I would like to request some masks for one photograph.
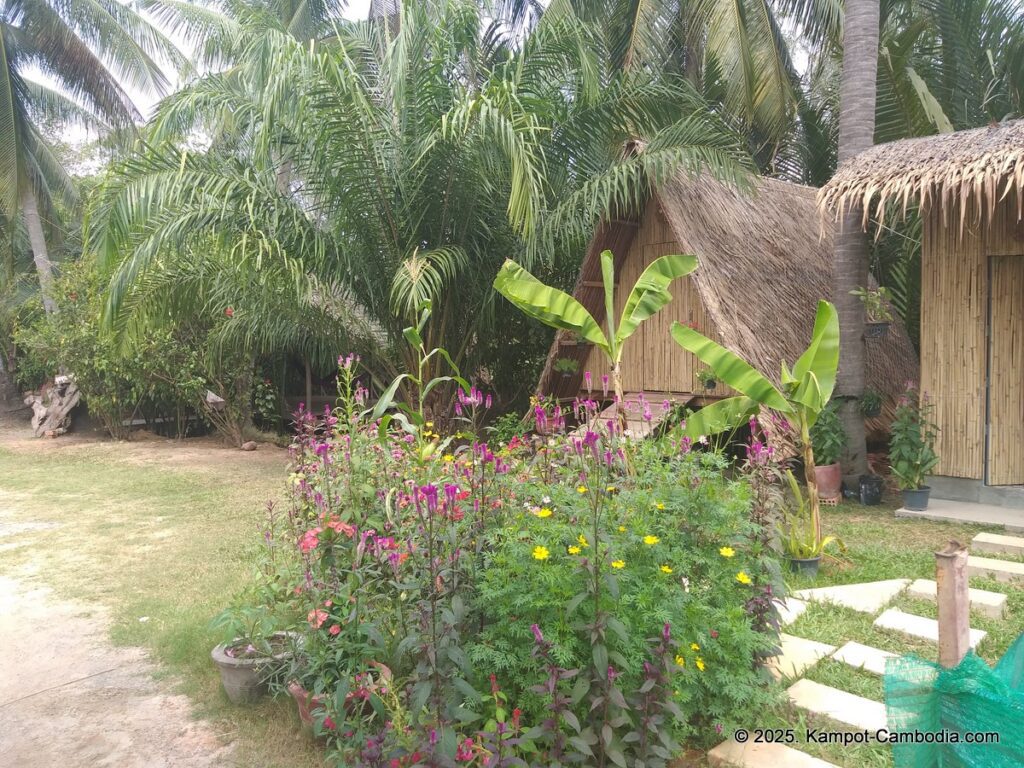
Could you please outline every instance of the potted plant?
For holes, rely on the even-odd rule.
[[[262,608],[236,608],[227,610],[213,621],[213,627],[228,630],[229,641],[218,644],[211,652],[211,658],[219,670],[223,688],[230,701],[237,704],[250,703],[267,693],[269,679],[292,658],[297,637],[291,632],[273,631],[266,613]]]
[[[864,303],[866,318],[864,338],[877,338],[884,337],[887,333],[893,317],[889,307],[890,294],[884,286],[876,289],[858,288],[851,291],[851,295],[857,296]]]
[[[806,574],[812,577],[817,575],[821,559],[826,549],[833,544],[845,551],[845,547],[840,539],[832,535],[821,537],[816,530],[810,503],[801,490],[792,472],[787,469],[786,476],[792,497],[792,505],[785,512],[780,535],[785,555],[791,570],[796,573]]]
[[[938,463],[938,457],[934,449],[938,429],[932,420],[933,406],[913,388],[909,387],[900,399],[891,428],[890,453],[891,468],[903,493],[904,507],[909,510],[922,511],[927,509],[930,489],[925,483],[926,478]]]
[[[553,370],[564,378],[568,378],[577,373],[580,364],[575,360],[570,358],[560,357],[554,363]]]
[[[859,408],[862,414],[866,418],[871,418],[879,416],[881,412],[883,403],[881,395],[877,392],[873,390],[867,389],[861,396],[859,402]]]
[[[826,499],[834,500],[841,498],[842,482],[842,472],[839,459],[846,442],[846,436],[835,403],[829,403],[821,412],[810,431],[815,463],[815,474],[819,496]]]
[[[706,366],[702,366],[696,371],[695,376],[696,379],[705,390],[708,391],[715,389],[718,383],[717,377],[711,369]]]

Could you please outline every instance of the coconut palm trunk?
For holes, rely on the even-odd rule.
[[[30,245],[40,285],[41,294],[45,311],[50,314],[56,311],[56,304],[53,296],[54,278],[52,262],[50,261],[42,222],[36,198],[30,183],[25,183],[20,198],[23,218],[28,232]]]
[[[835,266],[834,299],[840,322],[840,359],[836,389],[839,405],[839,414],[847,435],[846,447],[842,460],[844,475],[858,475],[867,472],[866,446],[864,420],[859,408],[859,400],[864,391],[867,348],[864,339],[865,314],[863,304],[851,291],[868,285],[869,251],[867,237],[861,228],[861,211],[853,210],[843,215],[835,240]],[[844,20],[843,63],[840,86],[840,124],[838,158],[840,163],[873,145],[876,95],[879,25],[879,0],[847,0]]]

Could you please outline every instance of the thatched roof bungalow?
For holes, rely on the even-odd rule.
[[[916,209],[922,217],[921,386],[934,402],[940,431],[937,493],[956,498],[998,499],[985,486],[1024,485],[1024,158],[1024,119],[982,128],[879,145],[845,162],[819,195],[820,210],[830,223],[841,213],[859,212],[863,222],[894,220]],[[954,483],[941,477],[964,479]]]
[[[821,236],[814,189],[774,179],[759,179],[752,190],[738,190],[703,174],[697,178],[682,173],[655,191],[644,208],[631,217],[603,223],[590,242],[573,294],[595,317],[604,317],[599,257],[602,250],[611,250],[616,258],[618,312],[638,274],[657,257],[671,253],[696,254],[700,268],[672,285],[673,303],[645,323],[628,344],[623,362],[623,385],[628,397],[642,392],[655,403],[668,397],[698,405],[733,394],[720,384],[707,390],[699,361],[672,341],[669,330],[674,321],[689,324],[745,358],[766,375],[777,381],[781,362],[794,363],[809,341],[818,299],[829,299],[832,289],[832,236]],[[868,385],[884,398],[883,413],[868,424],[874,433],[885,433],[902,383],[918,376],[916,355],[904,330],[894,325],[887,337],[869,341]],[[560,331],[553,341],[537,392],[570,400],[582,391],[584,371],[591,371],[595,380],[606,370],[600,352]],[[556,365],[561,358],[577,362],[576,373],[560,373],[571,365]]]

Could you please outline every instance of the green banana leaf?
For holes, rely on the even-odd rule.
[[[705,406],[698,411],[687,415],[683,432],[688,437],[695,440],[702,436],[714,435],[734,428],[753,415],[758,411],[759,407],[758,403],[750,398],[743,396],[738,396],[721,400]]]
[[[834,390],[839,359],[839,344],[840,334],[838,314],[834,306],[826,301],[819,301],[811,341],[808,347],[795,364],[792,372],[793,378],[801,382],[808,373],[813,373],[817,381],[817,388],[819,395],[818,410],[828,402]],[[810,403],[804,403],[811,407]]]
[[[619,344],[633,334],[639,325],[671,302],[672,296],[668,288],[673,281],[694,271],[698,265],[696,257],[691,255],[665,255],[655,260],[644,270],[633,287],[625,303],[618,328],[614,335]]]
[[[671,334],[676,343],[693,354],[710,368],[723,383],[761,405],[785,413],[792,413],[792,407],[783,394],[775,387],[773,383],[736,354],[718,344],[697,331],[676,321],[671,328]]]
[[[582,338],[598,346],[610,355],[610,345],[599,325],[585,308],[571,296],[564,292],[544,284],[512,260],[506,260],[494,281],[494,289],[529,316],[551,327],[576,333]]]

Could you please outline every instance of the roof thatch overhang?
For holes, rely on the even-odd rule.
[[[938,204],[945,227],[950,225],[952,216],[958,217],[961,236],[968,220],[992,219],[999,205],[1008,199],[1016,198],[1017,219],[1022,220],[1024,206],[1024,118],[970,130],[896,141],[875,146],[842,163],[833,177],[818,193],[819,212],[825,219],[836,220],[851,214],[858,215],[865,230],[873,217],[881,230],[887,213],[895,209],[903,217],[915,206],[927,211]]]

